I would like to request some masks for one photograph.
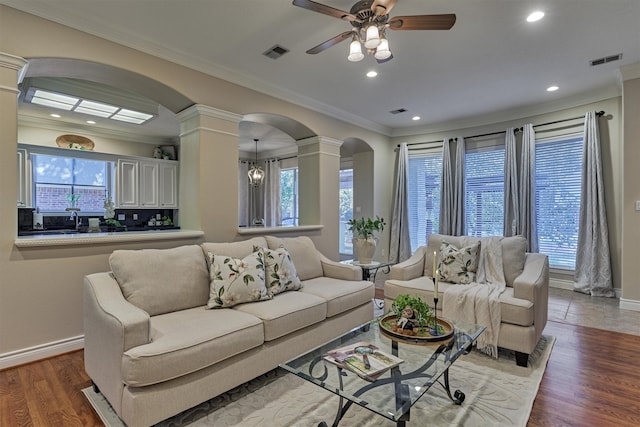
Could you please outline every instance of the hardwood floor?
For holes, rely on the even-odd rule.
[[[549,426],[640,426],[640,371],[636,360],[640,352],[640,336],[630,335],[551,321],[544,332],[557,338],[528,423],[528,427]],[[0,426],[101,426],[101,422],[80,390],[91,385],[83,368],[83,351],[77,351],[41,361],[0,371]]]

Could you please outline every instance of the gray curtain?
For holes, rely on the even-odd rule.
[[[532,124],[525,124],[523,128],[520,177],[519,182],[520,197],[518,227],[517,234],[523,235],[527,240],[527,252],[538,252],[538,241],[535,211],[535,133]]]
[[[465,215],[465,177],[464,173],[465,167],[465,143],[463,137],[456,137],[456,161],[454,179],[455,190],[454,197],[454,219],[455,221],[453,225],[454,235],[460,236],[466,234]]]
[[[282,222],[280,187],[280,165],[278,160],[269,160],[264,162],[265,178],[262,189],[265,226],[270,227],[279,226]]]
[[[507,128],[505,134],[505,154],[504,177],[504,226],[503,235],[506,237],[517,235],[519,227],[519,201],[517,163],[516,138],[514,128]]]
[[[248,177],[249,164],[245,161],[238,161],[238,168],[238,224],[241,226],[249,226],[251,219],[250,214],[251,192]]]
[[[395,194],[391,222],[390,238],[389,257],[389,262],[398,263],[408,259],[411,255],[411,249],[408,218],[408,149],[406,143],[402,143],[398,149],[395,182]]]
[[[581,199],[574,290],[596,296],[615,297],[612,283],[609,245],[601,159],[598,120],[595,112],[588,112],[585,117]]]
[[[441,198],[440,219],[439,234],[453,235],[457,236],[464,235],[465,231],[464,216],[465,218],[464,205],[464,161],[465,149],[464,138],[456,137],[456,153],[455,162],[452,162],[450,148],[451,140],[445,139],[443,143],[443,172],[441,180]]]

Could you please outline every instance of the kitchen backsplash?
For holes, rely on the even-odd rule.
[[[116,209],[114,219],[119,221],[122,226],[132,229],[147,227],[156,227],[168,225],[165,223],[170,221],[172,225],[177,226],[174,221],[174,209]],[[58,229],[71,229],[75,227],[75,220],[69,215],[49,215],[43,212],[43,225],[45,230]],[[33,230],[33,208],[18,208],[18,231],[28,231]],[[101,225],[104,225],[104,218],[100,215],[93,215],[83,216],[81,213],[80,217],[82,226],[88,226],[88,218],[98,218]]]

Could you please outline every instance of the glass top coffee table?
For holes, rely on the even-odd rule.
[[[469,352],[474,342],[485,328],[482,326],[455,321],[449,321],[453,328],[453,334],[442,341],[423,343],[410,342],[411,338],[397,338],[381,332],[378,320],[374,320],[294,359],[280,365],[284,369],[330,392],[341,396],[333,426],[337,426],[344,415],[350,407],[354,403],[395,422],[399,426],[404,426],[409,419],[411,407],[436,383],[443,387],[450,399],[457,404],[461,404],[466,396],[462,391],[456,390],[452,393],[449,387],[449,368],[459,357]],[[363,341],[369,343],[386,353],[399,357],[403,362],[386,371],[374,380],[362,378],[351,370],[334,364],[324,359],[329,351]],[[318,426],[328,426],[325,421]]]

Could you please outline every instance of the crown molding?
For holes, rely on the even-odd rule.
[[[242,120],[243,116],[232,112],[200,104],[194,104],[194,105],[178,113],[177,114],[177,118],[182,122],[201,116],[205,116],[234,122],[238,123]]]

